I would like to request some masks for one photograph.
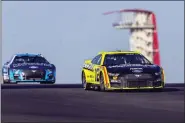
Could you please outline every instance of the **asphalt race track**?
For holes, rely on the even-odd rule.
[[[135,91],[113,92],[84,91],[83,89],[78,86],[56,85],[2,85],[1,96],[1,116],[2,122],[41,122],[48,123],[60,121],[60,122],[69,121],[85,121],[83,122],[92,121],[111,121],[134,122],[173,122],[177,123],[184,122],[184,87],[166,87],[163,92],[149,91]]]

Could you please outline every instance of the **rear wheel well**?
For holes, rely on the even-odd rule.
[[[100,80],[101,78],[102,76],[103,78],[103,74],[101,70],[100,75]]]
[[[81,79],[83,82],[83,74],[85,74],[84,69],[81,74]]]

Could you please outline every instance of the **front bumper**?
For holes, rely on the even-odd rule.
[[[109,77],[110,82],[109,83],[108,89],[151,89],[160,88],[164,88],[164,82],[158,77],[154,76],[150,74],[142,74],[138,77],[135,76],[135,74],[127,74],[125,75],[120,76],[115,78],[117,79],[112,79],[116,77]]]
[[[154,89],[161,89],[165,87],[163,86],[160,86],[156,87],[143,87],[135,88],[137,87],[133,88],[123,87],[124,88],[119,87],[115,88],[117,87],[110,87],[106,89],[109,90],[141,90]]]
[[[38,80],[35,81],[29,80],[15,81],[13,80],[7,83],[13,83],[11,84],[18,83],[22,84],[20,83],[24,84],[23,83],[27,84],[31,83],[29,84],[33,84],[36,83],[34,84],[39,83],[49,83],[47,84],[53,83],[51,84],[55,83],[54,79],[53,81],[47,81],[43,80],[37,81]]]
[[[49,72],[46,70],[17,70],[16,72],[12,71],[10,71],[10,73],[9,78],[10,82],[54,82],[55,80],[55,72]]]

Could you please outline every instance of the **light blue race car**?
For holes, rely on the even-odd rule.
[[[2,69],[3,83],[6,84],[11,83],[26,82],[40,82],[40,84],[54,84],[56,80],[56,69],[55,65],[48,62],[45,57],[44,57],[40,54],[30,54],[27,53],[23,54],[15,54],[9,61],[4,64]]]

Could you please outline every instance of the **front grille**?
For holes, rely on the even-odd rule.
[[[142,81],[147,80],[152,80],[155,78],[150,74],[125,74],[127,75],[122,75],[122,78],[123,76],[126,80],[131,81],[139,81],[142,80],[140,81],[144,80]]]
[[[44,79],[45,75],[45,71],[43,70],[23,70],[23,71],[25,75],[23,76],[25,80],[26,78],[26,80],[33,79]]]
[[[152,86],[152,83],[147,81],[127,81],[127,87],[130,88],[135,88],[144,87],[148,87]]]
[[[111,84],[111,87],[131,88],[147,87],[157,86],[160,84],[154,85],[155,81],[155,77],[151,74],[144,73],[142,74],[128,74],[120,75],[118,78],[118,83],[113,82],[109,83]]]

